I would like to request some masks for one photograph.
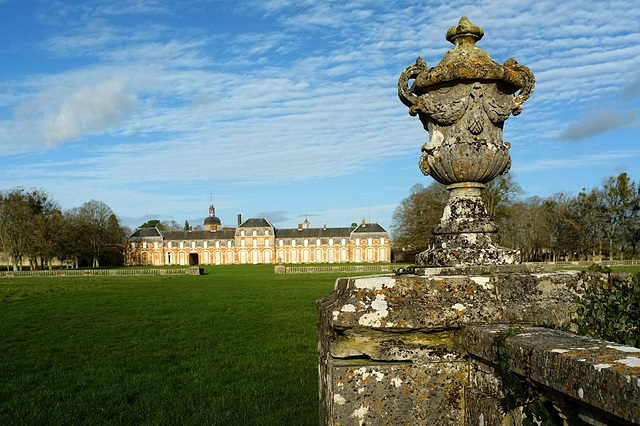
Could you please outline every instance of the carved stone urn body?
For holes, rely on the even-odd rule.
[[[475,46],[485,32],[463,17],[457,27],[452,27],[447,33],[447,39],[455,45],[436,67],[431,68],[420,58],[403,72],[397,84],[400,100],[410,108],[410,114],[419,117],[424,127],[429,133],[429,142],[423,145],[420,166],[423,173],[448,186],[450,196],[442,217],[434,229],[429,249],[417,255],[416,263],[454,266],[510,264],[519,263],[519,252],[497,246],[497,226],[487,212],[481,194],[486,184],[498,176],[509,171],[511,163],[509,152],[510,144],[502,141],[503,122],[512,114],[517,116],[522,110],[521,104],[528,98],[534,86],[534,76],[528,68],[520,65],[512,58],[501,65],[493,61],[485,51]]]

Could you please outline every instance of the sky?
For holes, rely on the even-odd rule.
[[[640,181],[640,7],[630,7],[630,0],[525,0],[394,1],[390,0],[84,0],[0,0],[0,191],[18,187],[43,189],[66,210],[90,200],[104,201],[131,229],[152,218],[201,225],[212,202],[223,225],[235,227],[238,217],[266,217],[278,228],[295,227],[307,217],[313,227],[343,227],[365,219],[390,229],[393,212],[415,184],[429,185],[433,179],[422,175],[417,164],[428,135],[397,97],[397,81],[403,70],[421,56],[433,67],[451,47],[444,33],[464,15],[485,30],[485,37],[476,44],[500,64],[512,57],[533,71],[537,86],[520,115],[505,121],[504,140],[511,143],[512,176],[522,189],[521,197],[547,197],[560,192],[569,195],[601,185],[604,178],[625,172]]]

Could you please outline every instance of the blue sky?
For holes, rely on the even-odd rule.
[[[640,10],[626,1],[528,0],[469,1],[219,0],[134,0],[58,1],[0,0],[0,189],[20,187],[45,189],[65,210],[92,199],[106,202],[126,225],[134,227],[151,218],[199,224],[207,214],[211,197],[223,225],[235,226],[236,216],[269,218],[277,227],[293,227],[307,216],[313,226],[347,226],[364,218],[389,228],[393,211],[415,183],[430,184],[417,167],[421,146],[429,138],[419,122],[397,98],[397,77],[421,55],[433,67],[452,46],[445,39],[446,30],[464,16],[486,31],[479,45],[501,64],[510,57],[533,69],[537,87],[521,114],[506,121],[504,139],[512,143],[512,173],[527,197],[576,192],[599,185],[605,177],[627,171],[634,180],[640,179]]]

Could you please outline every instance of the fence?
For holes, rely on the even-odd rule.
[[[550,265],[556,267],[586,267],[590,266],[594,264],[605,266],[636,266],[640,265],[640,260],[636,259],[634,260],[610,260],[588,261],[565,261],[543,262],[527,262],[524,264],[532,264],[530,265],[543,264]]]
[[[319,273],[336,273],[367,272],[392,272],[397,269],[407,265],[403,264],[373,264],[369,265],[346,265],[324,266],[289,266],[279,265],[275,267],[275,274],[296,274]]]
[[[149,269],[91,269],[85,270],[69,269],[14,271],[0,271],[0,278],[5,277],[67,277],[90,276],[139,276],[162,275],[203,275],[203,269],[196,267],[190,267],[186,268]]]

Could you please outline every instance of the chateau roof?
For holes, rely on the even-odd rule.
[[[141,228],[135,231],[130,237],[130,239],[139,238],[150,238],[157,237],[162,238],[163,234],[155,227],[144,227],[146,228]]]
[[[301,229],[297,228],[277,229],[275,233],[276,238],[319,238],[342,237],[348,237],[353,229],[350,227],[344,227],[340,228],[305,228]]]
[[[199,231],[171,231],[164,234],[166,240],[201,240],[224,239],[234,239],[236,228],[223,228],[223,229],[212,231],[207,230]]]
[[[273,226],[267,219],[263,218],[251,218],[246,220],[239,226],[242,228],[265,228],[263,227],[273,228]]]
[[[382,226],[377,223],[367,223],[365,224],[360,224],[354,231],[353,229],[353,233],[385,233],[387,232]]]
[[[214,216],[210,216],[206,218],[205,217],[204,223],[205,225],[210,224],[215,224],[219,225],[221,224],[221,220],[218,217]]]

